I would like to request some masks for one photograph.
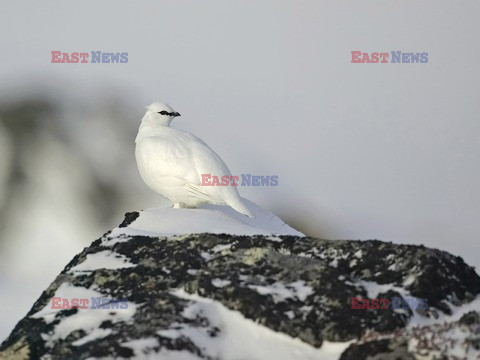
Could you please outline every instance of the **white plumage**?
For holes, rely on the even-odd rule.
[[[147,111],[142,120],[136,140],[136,149],[135,153],[138,169],[145,183],[153,190],[174,203],[174,207],[193,208],[205,203],[228,205],[237,211],[249,217],[255,217],[243,202],[235,186],[201,186],[201,174],[209,174],[220,178],[225,175],[231,176],[229,169],[219,156],[200,139],[187,132],[176,129],[170,127],[171,121],[180,114],[167,105],[160,103],[154,103],[146,107]]]

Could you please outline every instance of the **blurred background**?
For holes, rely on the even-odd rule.
[[[480,266],[479,235],[480,193],[479,48],[478,44],[480,2],[466,0],[459,6],[446,1],[285,1],[281,0],[235,1],[87,1],[77,3],[58,1],[2,2],[0,14],[0,341],[4,339],[37,298],[76,253],[123,220],[123,212],[169,205],[144,185],[135,167],[134,138],[146,105],[155,101],[167,102],[183,115],[172,125],[199,136],[221,156],[234,174],[279,175],[279,187],[240,187],[240,194],[268,209],[307,235],[333,239],[378,239],[399,243],[422,244],[461,255],[471,266]],[[428,52],[428,64],[352,64],[350,51],[372,52]],[[51,64],[51,51],[74,52],[128,52],[127,64]]]

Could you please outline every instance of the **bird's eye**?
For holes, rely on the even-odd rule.
[[[162,115],[169,115],[169,113],[168,112],[163,110],[164,111],[158,112],[158,113]]]

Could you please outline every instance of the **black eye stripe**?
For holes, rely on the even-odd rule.
[[[172,117],[176,117],[181,116],[178,112],[170,112],[163,110],[161,111],[156,113],[163,115],[167,115]]]

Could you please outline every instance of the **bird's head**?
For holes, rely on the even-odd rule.
[[[147,110],[142,120],[143,121],[147,121],[154,125],[169,126],[172,120],[176,117],[180,116],[180,114],[172,109],[169,105],[157,102],[146,106]]]

